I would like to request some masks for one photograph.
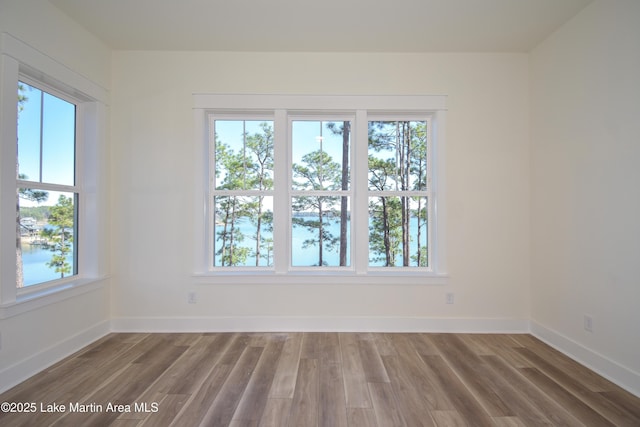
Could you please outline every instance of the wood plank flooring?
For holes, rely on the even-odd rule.
[[[0,402],[9,402],[14,410],[32,410],[28,413],[0,413],[0,426],[112,426],[116,427],[169,426],[345,427],[438,426],[640,426],[640,400],[529,335],[338,333],[195,333],[191,334],[111,334],[6,392],[0,396]]]

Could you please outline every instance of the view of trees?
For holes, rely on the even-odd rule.
[[[29,244],[36,242],[44,248],[53,251],[51,259],[45,266],[52,269],[62,277],[74,273],[73,247],[75,212],[73,198],[60,195],[57,205],[51,206],[40,205],[48,200],[50,192],[39,189],[18,187],[16,191],[16,287],[25,287],[25,275],[22,248],[24,233],[30,236]],[[20,115],[29,101],[27,92],[34,89],[26,84],[18,83],[18,126],[20,126]],[[20,171],[20,141],[17,139],[17,148],[16,171]],[[29,175],[17,172],[17,178],[21,181],[29,181]],[[39,226],[23,224],[23,219],[28,218],[40,224]],[[39,206],[22,206],[21,202],[35,202]]]
[[[273,205],[273,197],[264,194],[273,189],[273,124],[268,122],[228,121],[216,121],[215,165],[216,179],[215,189],[228,191],[230,195],[215,196],[215,265],[224,266],[250,265],[249,260],[256,266],[268,266],[272,264],[272,248],[273,212],[269,206]],[[234,193],[247,190],[254,191],[256,195],[239,195]],[[250,247],[243,243],[247,238],[254,241]],[[222,139],[222,132],[231,137]]]
[[[273,123],[237,120],[215,120],[214,249],[214,266],[272,266],[273,224]],[[427,229],[428,200],[425,194],[427,186],[427,136],[426,121],[377,121],[369,123],[368,187],[369,191],[369,262],[371,266],[428,266]],[[291,175],[292,266],[349,266],[350,214],[349,197],[342,194],[350,189],[350,121],[329,122],[303,120],[292,122]],[[302,257],[299,252],[311,249],[314,256]]]
[[[16,286],[20,288],[24,286],[24,272],[22,256],[22,237],[23,229],[21,217],[20,199],[36,202],[42,202],[48,200],[48,192],[39,190],[19,188],[17,192],[16,223]],[[26,175],[20,175],[20,179],[27,179]]]
[[[411,192],[419,192],[427,189],[427,142],[426,122],[402,121],[380,121],[369,123],[369,189],[371,193],[380,192],[380,196],[370,197],[369,203],[370,227],[370,264],[381,263],[385,266],[427,266],[427,198],[419,195],[411,195]],[[415,249],[411,249],[413,241]]]
[[[333,122],[295,121],[293,129],[294,151],[298,154],[292,166],[292,177],[293,189],[310,195],[298,195],[293,198],[292,205],[293,214],[292,218],[294,239],[298,230],[306,230],[302,243],[302,249],[313,247],[317,248],[317,256],[315,260],[302,260],[292,259],[293,265],[307,265],[324,266],[331,265],[325,255],[325,251],[340,253],[336,265],[346,266],[348,251],[348,197],[315,192],[336,192],[349,189],[349,122]],[[338,230],[334,225],[339,225]]]
[[[68,257],[72,250],[75,210],[72,198],[60,195],[57,204],[51,207],[48,224],[54,228],[46,228],[42,230],[41,235],[49,242],[49,248],[53,253],[51,261],[47,263],[47,266],[53,269],[56,273],[60,273],[60,278],[73,273],[73,264],[69,262]]]

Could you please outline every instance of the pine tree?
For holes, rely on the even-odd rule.
[[[72,248],[75,211],[73,199],[60,194],[58,203],[51,208],[48,223],[56,228],[43,230],[43,234],[53,243],[50,247],[50,251],[54,252],[51,259],[47,264],[48,267],[53,268],[56,273],[60,273],[61,278],[73,273],[73,264],[69,263],[68,258]]]
[[[249,254],[247,249],[240,246],[245,237],[238,227],[238,219],[246,212],[242,197],[234,195],[229,196],[216,196],[215,201],[215,213],[216,223],[220,222],[222,226],[216,226],[217,238],[221,240],[220,248],[215,253],[220,256],[221,266],[244,265]],[[221,183],[217,188],[231,190],[243,189],[245,176],[244,171],[244,160],[242,154],[236,154],[225,143],[217,143],[216,148],[216,172],[223,170],[227,172]]]
[[[330,231],[328,226],[335,213],[335,206],[337,197],[319,196],[302,196],[296,198],[293,206],[294,212],[315,212],[316,219],[308,220],[298,217],[293,218],[293,225],[304,227],[313,232],[317,237],[303,241],[303,247],[318,246],[318,266],[322,266],[327,264],[324,258],[324,250],[335,250],[339,244],[339,237],[335,237]],[[302,158],[302,164],[293,164],[294,179],[296,177],[295,186],[301,189],[321,191],[336,190],[341,180],[341,166],[332,159],[330,155],[320,149],[306,154]]]
[[[20,199],[38,202],[46,201],[48,197],[48,192],[39,190],[29,189],[23,189],[21,188],[16,190],[16,285],[19,289],[24,286],[24,274],[22,256],[22,231],[20,207]],[[24,108],[24,104],[28,101],[25,84],[18,84],[18,117]],[[25,180],[29,178],[23,174],[18,174],[18,179]],[[18,156],[16,159],[16,174],[19,169]],[[16,140],[17,148],[15,153],[18,153],[19,147],[18,141]]]
[[[273,151],[273,129],[268,123],[260,123],[261,132],[246,137],[246,143],[247,153],[245,160],[250,175],[248,188],[261,191],[273,189],[273,170],[274,164]],[[262,232],[263,226],[266,225],[268,229],[272,229],[272,215],[267,215],[268,212],[263,211],[263,207],[264,195],[259,195],[255,203],[251,203],[248,209],[252,211],[250,216],[252,223],[254,223],[256,230],[254,237],[255,241],[255,246],[254,253],[256,266],[260,266],[260,260],[265,259],[262,255],[261,251],[265,245],[263,241]],[[270,265],[270,255],[267,258],[267,265]],[[252,163],[248,160],[254,160]]]

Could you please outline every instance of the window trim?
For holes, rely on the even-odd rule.
[[[48,85],[23,74],[19,74],[19,81],[42,92],[67,102],[74,106],[74,175],[73,184],[62,184],[43,181],[40,175],[39,181],[16,179],[16,188],[23,188],[43,190],[55,192],[70,193],[74,195],[74,230],[76,242],[74,246],[74,258],[73,273],[63,278],[44,281],[21,287],[17,291],[17,296],[25,295],[42,290],[56,287],[78,278],[79,265],[78,260],[79,246],[82,240],[79,230],[79,209],[82,205],[84,197],[81,177],[82,177],[82,151],[83,143],[80,130],[82,117],[81,100],[75,98]],[[43,155],[41,151],[40,156],[40,172],[42,175],[43,165]],[[39,138],[43,138],[42,131]]]
[[[446,254],[445,145],[446,95],[298,95],[206,94],[194,93],[193,97],[195,134],[196,177],[194,211],[194,255],[193,276],[197,283],[246,284],[285,284],[326,283],[326,277],[333,277],[341,283],[356,284],[406,284],[447,284]],[[322,271],[289,267],[290,244],[274,246],[274,256],[286,257],[286,268],[278,267],[271,271],[241,268],[210,269],[207,258],[208,236],[209,160],[202,155],[209,152],[207,116],[212,113],[244,114],[249,113],[262,113],[274,117],[274,141],[290,141],[290,118],[312,118],[355,117],[351,144],[352,174],[351,194],[367,194],[367,167],[358,167],[352,159],[362,158],[362,150],[367,151],[369,146],[357,143],[358,135],[368,135],[368,116],[375,119],[393,117],[430,119],[432,125],[429,133],[431,140],[429,150],[433,159],[431,189],[432,204],[431,235],[431,267],[428,272],[422,267],[376,269],[368,266],[368,251],[355,251],[352,244],[352,266],[338,269],[327,268]],[[284,167],[274,170],[274,192],[290,192],[291,179]],[[286,236],[290,241],[290,215],[277,215],[274,210],[274,234]],[[274,156],[276,161],[286,159],[290,165],[289,147],[276,143]],[[352,201],[354,210],[368,209],[366,196]],[[368,224],[360,221],[351,232],[360,235],[368,233]]]
[[[108,235],[98,224],[105,221],[107,216],[106,165],[103,159],[107,158],[106,133],[108,91],[9,34],[3,32],[0,36],[0,130],[0,259],[0,319],[9,317],[99,288],[107,273]],[[15,193],[18,183],[15,164],[16,155],[18,83],[21,79],[31,83],[64,99],[70,98],[76,105],[76,179],[74,192],[83,194],[78,209],[78,228],[79,240],[78,275],[17,289],[16,285],[15,256]]]
[[[260,190],[220,190],[213,187],[217,184],[215,174],[215,145],[207,142],[208,166],[206,173],[208,177],[207,186],[210,187],[207,199],[207,212],[214,212],[214,197],[231,195],[242,196],[256,196],[260,195]],[[215,126],[213,126],[213,122],[220,120],[269,121],[275,122],[273,114],[258,113],[248,112],[243,114],[223,112],[214,114],[206,114],[207,140],[208,141],[215,137]],[[249,267],[236,267],[232,266],[220,267],[213,266],[210,271],[241,271],[249,269]],[[215,253],[215,243],[213,239],[207,239],[207,259],[214,259]],[[206,227],[207,236],[215,231],[214,222],[214,215],[208,215]],[[254,267],[250,267],[251,271],[258,271],[269,272],[273,271],[273,267],[265,266]],[[273,189],[264,191],[268,194],[262,194],[275,198],[275,193]]]
[[[346,112],[323,111],[311,112],[287,111],[287,161],[286,166],[287,179],[286,186],[280,193],[287,201],[291,202],[293,198],[307,192],[302,190],[294,190],[293,186],[292,165],[293,167],[292,150],[293,136],[291,132],[294,121],[329,121],[333,122],[346,121],[351,122],[349,156],[350,178],[349,189],[345,190],[307,191],[310,193],[331,195],[335,197],[348,197],[351,211],[354,212],[355,200],[355,191],[353,171],[356,158],[354,148],[356,139],[353,125],[356,121],[355,112],[344,113]],[[293,257],[291,242],[293,231],[293,216],[287,203],[287,212],[284,208],[278,213],[287,217],[287,231],[286,240],[290,243],[286,245],[287,251],[287,257],[282,260],[282,269],[291,274],[302,274],[315,273],[335,275],[352,275],[356,272],[355,265],[355,245],[349,245],[349,256],[351,263],[347,266],[326,266],[322,268],[305,266],[292,266],[292,255]],[[349,230],[351,243],[355,241],[354,225]]]
[[[376,191],[367,189],[367,200],[372,197],[380,196],[393,197],[410,197],[415,196],[427,198],[427,211],[429,216],[436,213],[433,205],[434,201],[432,200],[435,196],[435,186],[434,182],[436,179],[433,162],[435,149],[439,142],[436,138],[435,134],[431,129],[435,121],[433,112],[424,113],[384,114],[376,114],[375,112],[367,115],[367,124],[372,121],[425,121],[427,124],[428,135],[427,154],[427,171],[432,171],[427,178],[426,190],[392,190]],[[428,250],[427,267],[411,267],[412,272],[421,272],[431,273],[437,270],[433,265],[434,255],[439,249],[435,244],[436,234],[433,229],[434,222],[437,224],[437,215],[434,221],[428,220],[427,223],[427,235],[431,237],[428,241],[429,245],[428,248],[436,246],[435,250]],[[380,273],[388,271],[390,267],[369,266],[368,271]],[[401,270],[403,273],[408,270]],[[403,268],[399,266],[394,268]]]

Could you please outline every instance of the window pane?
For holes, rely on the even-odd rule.
[[[273,266],[273,197],[269,196],[243,197],[239,196],[215,196],[214,201],[215,206],[214,223],[214,266]]]
[[[273,121],[214,120],[215,142],[215,188],[229,190],[271,190],[273,186]]]
[[[369,132],[369,189],[373,191],[399,191],[416,190],[421,191],[426,190],[427,176],[427,154],[426,121],[373,121],[368,124]]]
[[[350,224],[349,197],[308,196],[308,197],[292,197],[292,240],[291,244],[292,260],[292,266],[350,266],[349,246],[350,242]]]
[[[33,181],[40,181],[40,164],[41,110],[42,91],[23,83],[19,83],[18,88],[18,126],[17,130],[18,134],[18,174],[21,179]]]
[[[42,174],[42,182],[66,185],[74,185],[75,175],[75,105],[44,92],[43,101]]]
[[[18,168],[19,178],[32,181],[63,185],[74,185],[75,177],[75,117],[76,109],[75,105],[31,86],[21,82],[18,86]]]
[[[327,121],[292,121],[292,168],[293,188],[297,190],[349,190],[349,160],[350,138],[350,122],[346,121],[335,122]]]
[[[28,286],[77,274],[77,247],[75,243],[77,232],[77,194],[64,192],[45,191],[37,189],[19,188],[19,229],[17,251],[17,267],[18,287]]]
[[[427,197],[369,197],[369,265],[387,267],[418,267],[428,267],[428,256]]]

